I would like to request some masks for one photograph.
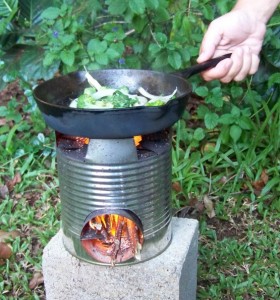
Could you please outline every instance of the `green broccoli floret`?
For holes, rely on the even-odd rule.
[[[150,101],[146,103],[146,106],[161,106],[167,103],[163,102],[165,101],[160,100],[156,100],[154,101]]]
[[[83,94],[78,97],[77,106],[77,108],[86,108],[92,105],[96,102],[94,98],[89,95],[85,94]]]
[[[117,90],[112,96],[106,98],[108,99],[104,100],[112,103],[114,108],[121,108],[130,107],[135,106],[133,105],[139,101],[135,98],[132,98],[127,95],[123,94],[121,91]]]
[[[90,95],[90,96],[96,92],[96,89],[92,87],[88,87],[90,88],[85,88],[84,90],[84,94],[89,95]]]

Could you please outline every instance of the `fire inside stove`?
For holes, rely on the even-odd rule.
[[[123,139],[93,139],[64,135],[56,131],[57,156],[62,212],[62,224],[64,245],[68,251],[77,257],[92,263],[111,265],[130,264],[147,260],[161,253],[169,244],[171,240],[171,232],[170,228],[171,210],[170,204],[171,190],[171,137],[170,130],[164,130],[157,133]]]
[[[123,261],[126,261],[132,258],[141,259],[141,251],[143,243],[143,234],[141,221],[134,215],[133,217],[136,221],[122,215],[105,213],[107,214],[96,215],[95,217],[90,216],[88,217],[89,221],[86,221],[81,234],[81,244],[89,255],[98,261],[114,265]],[[134,214],[129,211],[130,216]]]

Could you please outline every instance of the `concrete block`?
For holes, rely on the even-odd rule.
[[[113,267],[95,265],[79,260],[67,252],[64,247],[62,241],[62,233],[60,230],[44,249],[43,258],[43,273],[47,300],[127,300],[196,300],[197,274],[198,236],[198,223],[196,220],[180,218],[172,218],[172,231],[173,237],[170,246],[160,255],[148,261],[134,265]]]

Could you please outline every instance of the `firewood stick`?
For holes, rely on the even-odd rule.
[[[105,219],[106,229],[109,234],[110,234],[111,230],[111,226],[110,215],[105,215]]]
[[[137,248],[137,242],[139,242],[138,240],[137,227],[135,225],[133,221],[129,220],[127,221],[128,233],[128,237],[130,244],[131,249],[134,255],[136,254]]]
[[[124,217],[122,216],[121,215],[118,219],[117,227],[114,241],[114,245],[113,250],[111,255],[110,255],[113,261],[115,261],[116,258],[119,250],[120,249],[121,239],[122,230],[124,225]]]

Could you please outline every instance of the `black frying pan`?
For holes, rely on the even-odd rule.
[[[123,86],[128,86],[131,93],[137,93],[138,88],[142,87],[152,94],[159,95],[167,95],[172,93],[177,86],[177,91],[176,98],[161,106],[153,107],[141,106],[129,108],[115,109],[77,109],[68,107],[71,101],[83,93],[85,87],[89,86],[84,71],[75,72],[67,75],[51,79],[37,86],[34,91],[34,96],[39,107],[47,124],[54,129],[64,134],[75,136],[104,139],[128,138],[137,135],[141,135],[153,133],[171,127],[182,116],[191,92],[191,86],[186,79],[193,75],[214,67],[222,60],[230,57],[231,53],[191,67],[178,73],[170,74],[146,70],[117,69],[109,70],[96,70],[89,73],[103,85],[114,88],[119,88]]]

